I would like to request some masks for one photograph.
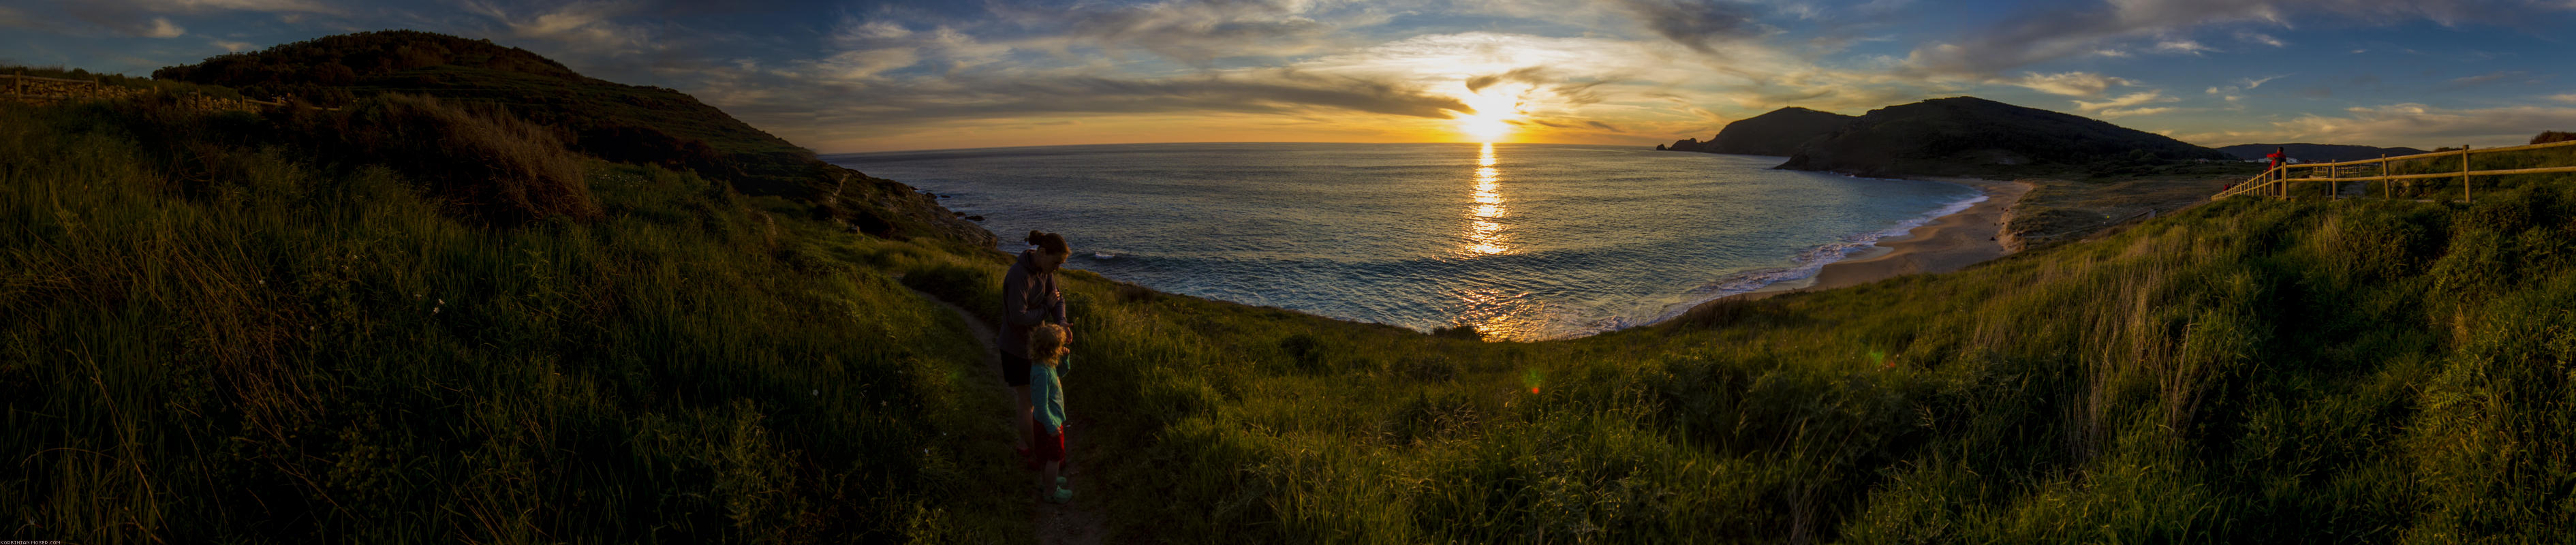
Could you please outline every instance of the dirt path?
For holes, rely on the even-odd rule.
[[[1066,504],[1039,502],[1033,489],[1037,477],[1033,474],[1018,475],[1028,485],[1019,487],[1030,492],[1023,497],[1034,505],[1036,532],[1040,543],[1089,545],[1101,542],[1105,520],[1096,508],[1098,490],[1074,464],[1068,463],[1062,473],[1076,494],[1073,502]],[[996,348],[995,329],[964,309],[925,292],[914,290],[915,294],[952,312],[966,324],[970,332],[983,347],[984,364],[979,374],[989,386],[1007,399],[1017,394],[1003,384],[999,372],[999,356]],[[1079,447],[1080,441],[1068,440],[1068,457],[1082,460],[1087,467],[1090,457],[1080,455],[1087,450]],[[1018,422],[1009,415],[999,415],[1006,427],[1018,427]],[[1008,452],[1010,445],[995,445],[995,451]]]

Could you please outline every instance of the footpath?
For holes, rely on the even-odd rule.
[[[1063,473],[1076,495],[1071,503],[1057,504],[1037,501],[1036,484],[1037,478],[1033,472],[1015,475],[1024,482],[1018,488],[1026,492],[1021,499],[1034,505],[1036,534],[1042,544],[1091,545],[1100,543],[1105,519],[1096,507],[1101,488],[1092,483],[1080,469],[1093,462],[1079,437],[1068,434],[1067,449],[1068,460]],[[1007,400],[1017,395],[1003,384],[999,371],[999,358],[994,328],[963,308],[915,289],[915,294],[952,312],[966,324],[970,332],[983,347],[983,364],[978,376]],[[1017,420],[1009,415],[997,415],[1004,427],[1017,428]],[[1002,444],[992,446],[992,452],[1008,454],[1012,445]]]

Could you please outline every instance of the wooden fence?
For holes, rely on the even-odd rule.
[[[2379,182],[2379,193],[2387,197],[2395,197],[2394,181],[2434,179],[2458,179],[2464,201],[2473,198],[2472,178],[2478,176],[2557,173],[2576,173],[2576,140],[2530,145],[2483,149],[2464,149],[2403,156],[2340,162],[2284,165],[2267,171],[2213,196],[2211,200],[2243,195],[2267,196],[2285,198],[2300,196],[2304,193],[2330,198],[2339,197],[2345,184],[2353,182]],[[2471,155],[2539,150],[2569,146],[2570,153],[2560,166],[2490,170],[2470,170]],[[2389,164],[2399,161],[2422,161],[2455,156],[2460,156],[2459,170],[2430,173],[2391,174]]]
[[[70,79],[29,76],[22,73],[0,74],[0,79],[8,80],[0,89],[8,89],[7,97],[13,100],[43,104],[61,101],[122,97],[144,94],[154,90],[104,84],[97,76],[90,79]],[[223,102],[238,102],[250,105],[276,107],[285,105],[285,101],[264,101],[248,99],[218,99],[206,98]],[[36,88],[34,93],[29,92],[32,83]]]

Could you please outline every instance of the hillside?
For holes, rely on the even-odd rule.
[[[1686,139],[1660,149],[1732,154],[1786,156],[1794,154],[1801,145],[1841,129],[1859,118],[1796,107],[1788,107],[1730,123],[1707,142]]]
[[[814,214],[838,218],[868,232],[893,236],[931,236],[990,246],[992,234],[951,214],[911,187],[819,161],[813,153],[744,123],[685,94],[665,88],[621,84],[583,76],[557,62],[521,49],[427,32],[392,30],[338,35],[212,58],[197,64],[156,69],[154,78],[234,88],[252,96],[283,96],[322,106],[340,106],[365,97],[399,93],[431,96],[456,103],[494,106],[551,130],[574,150],[613,161],[691,170],[749,195],[781,197],[814,206]]]
[[[2353,145],[2335,145],[2292,143],[2288,144],[2245,144],[2220,147],[2215,149],[2237,159],[2244,160],[2263,159],[2276,149],[2282,149],[2289,157],[2309,162],[2336,162],[2420,154],[2428,151],[2403,147],[2387,148]]]
[[[2082,117],[1970,97],[1953,97],[1872,110],[1839,131],[1803,145],[1781,168],[1880,176],[2083,174],[2170,161],[2229,158],[2225,154],[2165,137]]]

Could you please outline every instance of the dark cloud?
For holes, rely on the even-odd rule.
[[[1758,36],[1764,32],[1763,27],[1754,22],[1754,9],[1748,5],[1714,0],[1610,0],[1616,5],[1627,11],[1649,30],[1669,40],[1704,54],[1715,54],[1715,45],[1731,40]]]
[[[1616,78],[1595,78],[1584,81],[1564,81],[1545,66],[1529,66],[1502,73],[1471,77],[1462,82],[1470,92],[1480,92],[1495,85],[1508,82],[1524,83],[1532,86],[1533,90],[1556,95],[1558,102],[1568,105],[1587,105],[1602,102],[1606,98],[1595,88],[1614,82]]]
[[[2561,0],[2127,0],[2070,6],[2058,4],[2013,15],[1994,24],[1972,30],[1960,41],[1920,46],[1909,55],[1908,66],[1916,72],[1989,76],[2015,67],[2069,57],[2101,53],[2131,40],[2184,36],[2199,26],[2229,23],[2289,25],[2293,18],[2307,20],[2330,18],[2378,24],[2427,19],[2442,24],[2482,23],[2518,27],[2529,23],[2511,14],[2576,8]],[[2168,44],[2192,44],[2186,38]]]
[[[2448,90],[2456,90],[2476,87],[2499,83],[2538,83],[2539,79],[2530,77],[2529,71],[2499,71],[2480,75],[2456,78],[2449,81],[2442,89]]]
[[[1084,4],[1057,6],[992,5],[993,14],[1023,26],[1056,29],[1051,37],[1105,49],[1139,49],[1194,65],[1205,65],[1214,60],[1239,57],[1275,57],[1306,53],[1331,40],[1338,33],[1373,24],[1366,8],[1351,12],[1318,13],[1314,3],[1277,0],[1170,0],[1158,3],[1111,6]]]
[[[1544,79],[1545,67],[1541,66],[1532,66],[1513,70],[1503,73],[1472,77],[1464,81],[1466,88],[1472,92],[1479,92],[1486,88],[1498,83],[1513,81],[1540,85],[1548,82]]]
[[[759,90],[758,100],[718,105],[755,124],[804,127],[825,140],[861,135],[920,130],[943,122],[1059,116],[1109,116],[1199,112],[1226,112],[1291,115],[1351,112],[1443,119],[1470,108],[1452,97],[1422,92],[1396,83],[1302,74],[1285,70],[1268,70],[1226,75],[1167,79],[1125,79],[1084,76],[1002,78],[971,76],[930,77],[867,83],[816,83],[741,72],[712,84],[706,95],[721,101],[736,89]]]

